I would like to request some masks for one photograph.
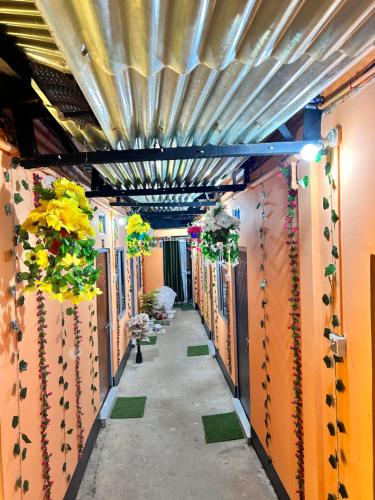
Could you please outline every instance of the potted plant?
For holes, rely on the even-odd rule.
[[[142,340],[149,341],[147,334],[149,329],[149,318],[148,314],[144,313],[140,313],[127,321],[126,325],[131,334],[131,338],[136,341],[137,348],[136,363],[139,364],[143,362],[143,359],[141,351],[141,344]]]

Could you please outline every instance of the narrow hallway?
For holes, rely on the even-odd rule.
[[[120,383],[118,396],[147,396],[144,418],[108,420],[106,428],[102,430],[90,459],[78,496],[79,500],[97,499],[158,500],[209,500],[219,499],[228,500],[241,498],[261,500],[275,499],[275,495],[253,449],[242,440],[206,444],[202,420],[203,415],[233,411],[232,397],[215,359],[208,356],[187,357],[187,347],[191,345],[206,344],[207,338],[196,311],[177,311],[176,319],[166,329],[166,333],[158,335],[156,344],[142,347],[144,364],[136,365],[134,348]]]

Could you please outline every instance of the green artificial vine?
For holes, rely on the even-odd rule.
[[[324,212],[329,212],[329,223],[324,227],[323,234],[324,240],[330,247],[330,262],[326,263],[324,271],[328,286],[327,292],[322,295],[322,302],[327,307],[328,313],[328,322],[325,326],[324,331],[324,337],[330,340],[330,334],[342,335],[341,330],[341,322],[337,300],[337,275],[339,268],[340,256],[338,247],[336,244],[337,225],[339,218],[337,207],[337,185],[332,173],[331,156],[331,151],[325,151],[326,158],[325,169],[325,177],[328,183],[329,191],[329,195],[322,198],[322,207]],[[335,438],[335,448],[328,458],[331,467],[336,470],[337,476],[337,486],[335,492],[329,492],[327,499],[332,500],[339,498],[349,498],[347,490],[345,486],[340,480],[340,462],[345,453],[340,448],[340,434],[345,432],[345,427],[338,417],[338,406],[341,393],[345,392],[345,387],[343,382],[338,376],[337,364],[344,362],[342,358],[332,354],[328,344],[326,354],[323,359],[326,368],[333,371],[333,392],[325,395],[325,403],[334,410],[334,418],[333,422],[328,422],[327,429],[330,436]],[[321,160],[322,154],[317,160]]]
[[[287,211],[285,228],[287,233],[287,238],[289,265],[290,279],[291,287],[289,300],[290,306],[290,323],[288,327],[291,332],[291,348],[293,355],[293,390],[294,398],[292,402],[293,406],[293,412],[292,416],[294,423],[294,432],[296,436],[296,449],[297,469],[296,478],[298,485],[298,489],[297,494],[301,500],[305,499],[304,480],[304,455],[303,410],[302,378],[301,337],[300,310],[299,255],[297,218],[298,204],[298,190],[292,188],[291,183],[290,166],[287,162],[283,162],[280,166],[280,171],[286,182],[288,187]],[[308,186],[309,180],[306,175],[299,184],[304,188]]]
[[[263,332],[262,345],[264,354],[261,368],[263,373],[262,388],[265,392],[264,405],[264,410],[265,414],[264,421],[266,429],[265,441],[268,455],[270,456],[270,443],[271,439],[270,426],[270,409],[271,397],[269,391],[269,385],[271,381],[269,370],[269,364],[270,360],[268,351],[269,339],[267,331],[268,314],[267,313],[267,284],[265,267],[266,259],[265,242],[266,230],[264,221],[267,217],[265,209],[265,193],[263,190],[259,196],[259,201],[256,208],[261,217],[261,221],[259,229],[259,245],[261,257],[260,271],[262,279],[259,284],[262,297],[261,301],[262,315],[260,322],[260,326]]]
[[[70,403],[66,398],[66,391],[68,388],[68,383],[65,376],[68,367],[68,363],[65,359],[65,352],[67,333],[65,326],[65,321],[64,314],[62,314],[60,339],[61,345],[60,355],[58,359],[58,363],[61,367],[61,374],[59,377],[59,386],[61,386],[61,394],[59,402],[62,409],[62,419],[60,423],[60,427],[63,433],[63,438],[61,448],[61,452],[63,455],[63,459],[62,470],[67,483],[70,481],[71,477],[67,470],[67,458],[68,454],[72,449],[67,437],[73,433],[73,428],[67,429],[67,413],[70,407]]]
[[[90,367],[91,387],[90,385],[91,393],[91,404],[94,416],[96,415],[97,411],[95,400],[95,394],[97,391],[96,381],[98,376],[98,369],[97,365],[98,357],[94,354],[95,340],[94,342],[95,334],[97,331],[97,326],[93,324],[93,321],[95,314],[94,306],[90,303],[89,308],[90,319],[89,324],[90,333],[89,337],[90,351],[89,357],[90,361]]]
[[[22,462],[27,459],[28,445],[32,443],[27,434],[22,431],[21,412],[22,403],[27,397],[28,391],[27,386],[22,383],[22,374],[28,370],[28,362],[20,355],[20,344],[25,336],[16,318],[11,321],[10,328],[14,338],[15,350],[15,355],[12,359],[16,366],[16,374],[15,393],[17,397],[17,415],[12,416],[11,427],[17,430],[17,438],[13,447],[13,453],[14,457],[19,459],[19,475],[16,479],[15,484],[15,489],[19,490],[23,493],[27,493],[30,487],[29,480],[24,478],[22,474]],[[11,187],[13,194],[13,202],[16,204],[23,202],[23,198],[19,191],[13,192],[14,187],[10,171],[5,171],[5,181],[11,183]],[[9,288],[10,295],[14,297],[16,314],[20,306],[21,308],[24,304],[24,297],[22,294],[17,297],[17,286],[14,285]],[[7,215],[13,215],[13,223],[15,230],[15,245],[18,245],[20,241],[19,236],[20,225],[15,225],[14,210],[13,206],[9,204],[5,211]],[[16,249],[12,249],[11,252],[14,262],[14,268],[17,284],[20,282],[17,278],[19,270],[19,260]],[[16,189],[29,188],[26,180],[21,183],[16,182]]]

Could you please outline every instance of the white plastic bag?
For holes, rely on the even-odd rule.
[[[157,292],[156,307],[160,309],[164,307],[166,311],[172,309],[177,295],[172,289],[166,286],[163,286],[159,288],[158,287]]]

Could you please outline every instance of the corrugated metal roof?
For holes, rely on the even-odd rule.
[[[38,11],[30,0],[0,1],[0,24],[5,24],[31,59],[62,69],[70,68],[101,126],[101,132],[92,127],[80,128],[70,122],[66,124],[72,135],[89,147],[102,149],[105,140],[114,148],[166,147],[176,145],[240,143],[262,140],[293,115],[375,45],[375,2],[370,0],[143,0],[35,0]],[[116,165],[112,168],[98,167],[113,184],[126,186],[155,185],[171,186],[189,184],[221,183],[244,159],[231,159],[192,160]],[[50,31],[59,49],[55,47]],[[49,32],[41,19],[48,24]]]

